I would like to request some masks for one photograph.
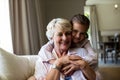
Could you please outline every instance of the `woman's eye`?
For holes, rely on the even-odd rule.
[[[71,32],[66,32],[66,35],[71,35]]]
[[[62,36],[64,34],[60,33],[59,32],[58,36]]]

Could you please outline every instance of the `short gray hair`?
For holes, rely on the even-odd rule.
[[[51,40],[54,34],[56,28],[64,30],[67,30],[72,31],[72,26],[70,22],[66,19],[60,18],[55,18],[57,19],[53,19],[48,23],[47,28],[46,35],[49,40]]]

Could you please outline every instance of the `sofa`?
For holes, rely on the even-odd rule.
[[[0,80],[27,80],[28,78],[34,74],[35,64],[36,60],[38,59],[38,55],[16,55],[12,53],[8,52],[1,48],[0,49]]]

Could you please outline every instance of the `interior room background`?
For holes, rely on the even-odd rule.
[[[43,45],[48,41],[45,34],[46,30],[46,26],[51,19],[59,17],[66,18],[70,20],[73,15],[75,14],[82,13],[82,14],[85,12],[84,9],[86,10],[85,7],[87,7],[90,16],[89,18],[91,22],[90,29],[91,44],[96,51],[99,47],[98,41],[107,41],[107,36],[113,36],[117,31],[119,34],[120,30],[120,1],[118,0],[9,0],[10,18],[10,25],[12,37],[13,49],[13,53],[21,55],[26,54],[31,54],[29,55],[37,54],[42,45]],[[118,8],[113,7],[116,3],[118,6]]]

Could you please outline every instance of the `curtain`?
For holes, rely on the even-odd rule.
[[[99,46],[99,42],[98,44],[99,40],[99,31],[97,17],[96,6],[95,5],[91,5],[90,8],[90,23],[91,21],[90,25],[90,29],[91,33],[90,31],[91,37],[91,41],[92,45],[95,50],[98,50]]]
[[[13,49],[14,53],[18,55],[30,55],[37,54],[40,48],[47,40],[45,35],[46,27],[44,27],[44,25],[45,21],[43,15],[44,17],[43,13],[44,15],[42,8],[43,7],[42,2],[41,0],[9,0],[10,8],[10,13],[11,29],[12,33]]]

